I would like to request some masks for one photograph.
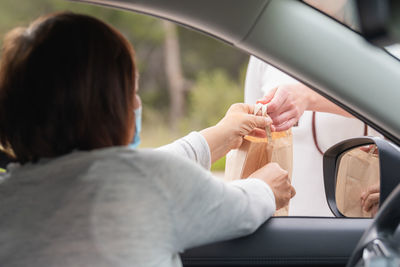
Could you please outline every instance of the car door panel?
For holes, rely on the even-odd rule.
[[[276,265],[285,266],[313,265],[318,266],[328,265],[329,266],[344,266],[365,229],[368,227],[372,220],[368,219],[332,218],[320,217],[274,217],[261,226],[254,234],[246,237],[191,249],[182,254],[182,258],[185,266],[272,266]]]

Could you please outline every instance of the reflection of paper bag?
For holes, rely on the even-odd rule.
[[[337,174],[336,195],[336,201],[339,211],[344,215],[348,217],[371,217],[371,213],[363,211],[361,204],[361,195],[368,187],[379,183],[379,159],[377,154],[366,152],[358,148],[356,148],[345,153],[340,160],[340,166]]]
[[[270,162],[277,162],[281,167],[289,172],[289,177],[291,181],[293,158],[292,135],[291,130],[283,132],[272,132],[272,141],[270,145],[267,138],[259,138],[248,136],[245,137],[241,146],[239,149],[231,151],[229,156],[227,157],[225,171],[225,179],[229,180],[233,180],[246,178],[255,171]],[[275,216],[288,216],[288,206],[276,211]]]

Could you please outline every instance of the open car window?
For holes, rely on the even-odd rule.
[[[134,45],[140,72],[139,91],[143,105],[143,123],[142,148],[159,146],[170,142],[194,130],[199,130],[216,124],[224,115],[231,104],[244,101],[246,83],[249,79],[249,62],[255,61],[260,71],[254,76],[258,83],[267,82],[276,83],[270,89],[285,83],[299,83],[276,68],[255,58],[251,59],[246,54],[219,41],[171,23],[143,15],[108,9],[94,6],[61,1],[41,0],[34,3],[27,2],[24,8],[10,0],[6,0],[0,3],[0,17],[8,18],[1,26],[1,37],[8,30],[16,26],[24,25],[38,16],[54,11],[68,10],[90,14],[106,21],[121,30]],[[365,130],[364,122],[356,121],[357,129],[356,134],[339,136],[332,139],[330,135],[332,129],[346,129],[353,125],[355,119],[338,117],[338,115],[324,114],[316,114],[308,110],[292,130],[294,151],[293,184],[298,191],[289,208],[289,215],[300,216],[332,216],[326,202],[323,184],[322,159],[320,153],[325,151],[330,145],[354,135],[378,134],[369,128]],[[224,179],[226,157],[212,165],[212,170],[219,178]],[[342,9],[337,7],[334,18],[350,21],[346,12],[342,14]],[[250,87],[246,93],[258,93],[261,98],[265,91],[260,87]],[[332,125],[326,122],[333,118],[337,121]],[[306,176],[311,173],[316,173],[313,180]],[[302,173],[302,177],[296,177],[298,173]],[[347,1],[341,1],[344,7]],[[18,14],[15,18],[9,14]],[[313,1],[307,1],[311,6]],[[255,100],[248,103],[254,104]],[[351,28],[355,25],[350,23]]]

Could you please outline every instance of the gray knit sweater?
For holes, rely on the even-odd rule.
[[[250,179],[226,183],[212,176],[207,169],[210,165],[210,154],[206,141],[199,133],[194,132],[172,144],[156,150],[134,150],[124,147],[116,147],[85,152],[79,151],[53,159],[44,159],[35,164],[11,165],[8,173],[0,186],[0,266],[8,267],[21,266],[39,267],[62,266],[91,266],[95,267],[110,266],[181,266],[179,253],[187,248],[237,237],[251,233],[273,214],[275,207],[273,192],[265,183],[257,179]]]

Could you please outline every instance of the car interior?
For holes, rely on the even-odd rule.
[[[81,2],[139,13],[167,20],[207,35],[270,64],[300,81],[381,133],[385,138],[362,137],[344,141],[328,150],[324,156],[324,178],[327,201],[335,217],[272,217],[250,236],[189,249],[180,255],[184,266],[376,266],[379,261],[385,261],[395,265],[378,265],[383,266],[400,266],[399,254],[400,234],[396,231],[400,218],[400,193],[398,167],[400,163],[400,121],[398,117],[400,106],[398,102],[400,98],[400,62],[382,47],[397,42],[397,30],[393,27],[399,4],[395,1],[367,1],[366,5],[360,4],[359,20],[363,26],[359,33],[304,2],[292,0],[254,0],[250,1],[232,0],[89,0],[72,0],[72,2]],[[341,161],[349,150],[374,145],[379,157],[380,201],[379,213],[373,218],[349,217],[341,210],[335,197]],[[373,12],[381,8],[387,12]]]

